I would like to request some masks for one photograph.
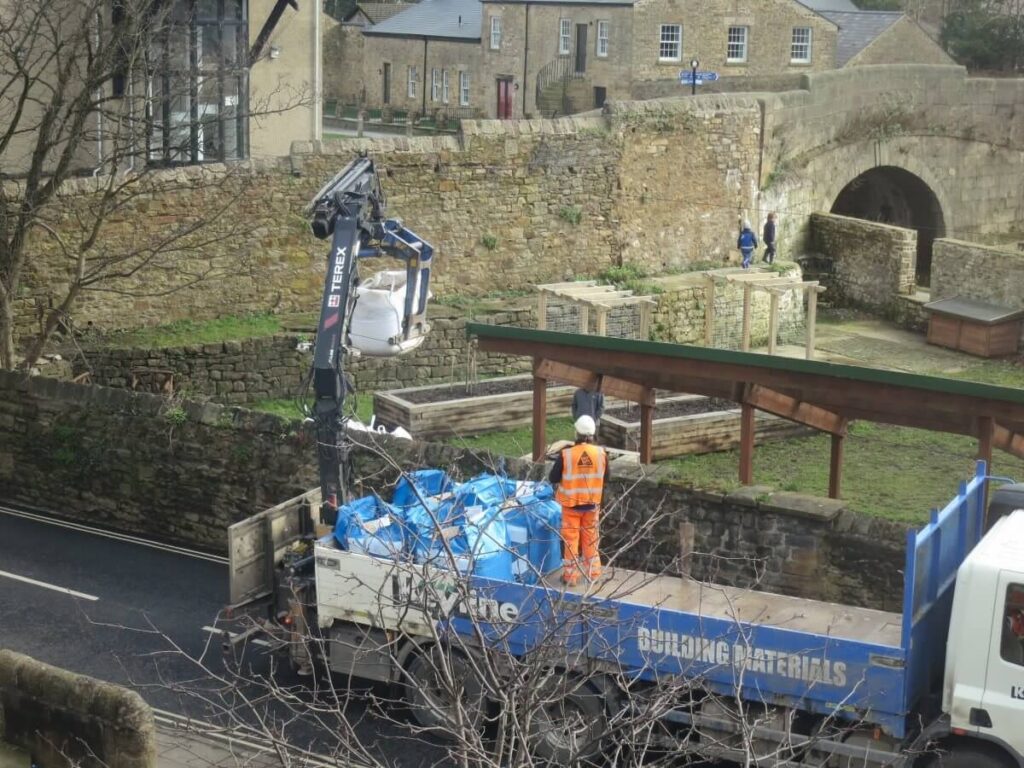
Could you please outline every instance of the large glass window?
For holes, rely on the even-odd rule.
[[[408,98],[413,99],[417,97],[417,86],[418,74],[416,66],[409,66],[407,72],[407,94]]]
[[[1007,590],[1003,618],[1003,625],[1001,641],[1001,655],[1004,660],[1020,666],[1024,666],[1024,584],[1010,584]]]
[[[441,78],[440,69],[436,68],[433,68],[431,74],[431,101],[436,102],[440,101],[441,87]]]
[[[246,0],[175,0],[165,26],[149,51],[147,65],[147,93],[149,97],[149,160],[156,163],[181,164],[239,159],[248,156],[248,28]]]
[[[446,69],[442,71],[442,103],[447,104],[449,103],[449,71]]]
[[[681,60],[681,25],[675,24],[661,24],[660,30],[659,61],[667,61],[676,62]]]
[[[728,30],[727,51],[727,63],[742,63],[747,61],[747,38],[748,28],[744,26],[730,26]]]
[[[470,80],[469,73],[465,71],[459,71],[459,102],[461,106],[468,106],[470,102]]]
[[[811,27],[796,27],[792,30],[791,53],[791,63],[810,63],[811,59]]]
[[[500,49],[502,32],[501,27],[501,18],[498,16],[490,16],[490,47],[492,50],[496,50]]]
[[[571,20],[567,18],[561,18],[559,25],[559,55],[568,55],[571,50]]]

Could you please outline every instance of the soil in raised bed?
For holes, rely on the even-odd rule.
[[[493,395],[528,391],[533,389],[533,379],[528,377],[523,379],[501,380],[484,380],[476,383],[467,388],[466,383],[460,383],[416,391],[407,391],[394,394],[405,401],[416,404],[434,403],[478,396]],[[549,382],[548,387],[557,385],[553,382]]]
[[[654,419],[661,419],[735,409],[739,405],[730,400],[719,398],[710,398],[698,400],[685,400],[656,403],[654,413]],[[640,420],[640,407],[636,405],[631,405],[625,408],[607,409],[604,414],[629,422]]]

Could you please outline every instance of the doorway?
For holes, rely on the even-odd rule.
[[[585,73],[586,69],[587,43],[587,36],[588,24],[576,24],[575,57],[575,73],[580,74]]]
[[[507,76],[502,77],[498,77],[496,81],[497,89],[497,119],[511,119],[513,115],[512,78]]]
[[[391,63],[383,63],[383,78],[382,91],[383,97],[382,102],[386,105],[390,104],[391,80]]]
[[[594,108],[598,109],[603,108],[607,98],[607,91],[606,87],[596,86],[594,88]]]

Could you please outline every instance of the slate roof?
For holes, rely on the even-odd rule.
[[[821,15],[837,24],[839,28],[836,55],[836,66],[841,68],[903,16],[903,12],[863,11],[849,12],[821,11]]]
[[[797,0],[803,5],[819,13],[828,11],[845,12],[856,12],[860,9],[850,0]]]
[[[480,0],[485,3],[492,2],[506,4],[518,4],[529,3],[533,5],[540,5],[544,4],[557,5],[579,5],[602,6],[634,6],[634,0]]]
[[[364,34],[373,35],[410,36],[420,38],[440,38],[471,41],[479,41],[481,32],[481,0],[422,0],[395,15],[363,30]]]
[[[389,18],[410,7],[413,3],[397,2],[390,3],[368,2],[356,3],[355,9],[349,14],[349,18],[353,17],[357,12],[362,12],[369,20],[371,24],[377,24]]]

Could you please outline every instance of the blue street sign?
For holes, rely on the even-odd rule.
[[[719,80],[719,73],[708,71],[697,71],[696,76],[696,84],[701,85],[707,82],[713,82]],[[681,70],[679,74],[679,79],[681,84],[692,85],[694,81],[692,70]]]

